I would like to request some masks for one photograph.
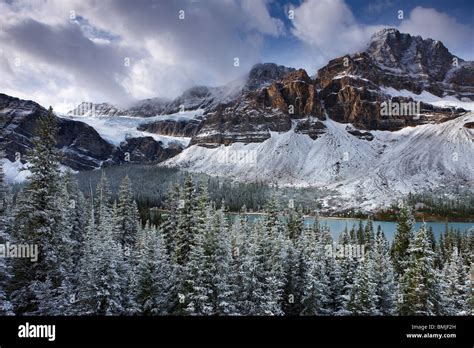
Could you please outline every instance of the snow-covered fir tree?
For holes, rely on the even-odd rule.
[[[283,309],[286,315],[298,315],[302,309],[301,300],[302,302],[302,281],[303,277],[302,250],[305,246],[301,244],[304,227],[304,221],[301,209],[294,209],[292,201],[287,214],[287,222],[286,224],[288,233],[287,238],[287,258],[285,261],[285,267],[286,280],[285,278]]]
[[[62,196],[59,166],[59,156],[55,147],[56,143],[55,138],[57,127],[55,117],[50,107],[47,115],[40,117],[37,121],[36,137],[33,141],[33,147],[28,156],[30,174],[25,189],[17,199],[14,215],[14,224],[12,228],[13,241],[18,244],[25,244],[36,245],[40,251],[38,262],[33,263],[28,259],[13,259],[13,277],[11,281],[11,297],[16,313],[21,314],[59,314],[70,304],[64,293],[64,283],[67,276],[64,272],[65,255],[69,255],[66,231],[63,227],[65,215]]]
[[[373,315],[377,314],[376,301],[377,301],[376,288],[376,284],[374,278],[374,259],[371,254],[371,251],[365,255],[363,259],[359,264],[355,276],[353,285],[351,289],[350,296],[347,306],[347,310],[354,315]]]
[[[0,244],[3,248],[9,240],[9,235],[7,232],[8,216],[10,212],[10,207],[8,197],[8,192],[5,181],[2,162],[0,162]],[[9,259],[0,256],[0,315],[13,315],[13,307],[9,300],[7,292],[7,287],[10,281],[11,273],[11,269]]]
[[[180,265],[184,265],[187,263],[189,254],[193,244],[196,231],[196,219],[195,210],[197,205],[194,184],[191,176],[187,176],[185,180],[183,189],[180,195],[177,207],[178,216],[176,230],[173,237],[175,241],[175,246],[173,258],[176,263]]]
[[[133,192],[130,180],[128,176],[125,176],[119,188],[118,197],[117,211],[119,230],[119,241],[124,249],[134,249],[138,233],[140,216],[139,218],[138,208],[133,196]]]
[[[398,312],[402,315],[433,315],[437,314],[438,302],[439,294],[437,286],[437,273],[434,264],[434,255],[425,226],[422,226],[411,240],[408,249],[408,257],[406,270],[400,278],[400,293],[401,297],[398,302]]]
[[[81,314],[115,315],[132,312],[127,283],[129,270],[124,261],[123,250],[116,237],[117,218],[114,210],[109,208],[110,206],[104,196],[100,196],[94,210],[89,214],[90,218],[86,228],[86,239],[84,255],[82,261],[80,285],[78,291],[78,307]],[[104,181],[100,185],[104,186],[96,192],[103,194],[108,188]],[[96,221],[95,217],[96,211],[100,214],[100,222]]]
[[[350,314],[348,308],[348,304],[350,297],[353,285],[358,264],[358,259],[355,257],[343,257],[338,259],[340,279],[340,308],[337,309],[335,314],[340,315],[346,315]],[[347,225],[346,228],[341,235],[339,239],[339,245],[345,249],[347,248],[351,248],[354,244],[348,231],[347,232]]]
[[[325,260],[327,257],[322,240],[318,234],[320,230],[314,227],[310,228],[304,230],[300,240],[299,247],[301,255],[301,301],[302,308],[300,314],[303,315],[321,315],[328,314],[328,309],[330,305],[331,297],[331,290],[330,279],[327,272]]]
[[[162,234],[155,228],[148,224],[139,232],[138,245],[138,264],[136,268],[135,296],[139,315],[165,315],[170,314],[172,301],[170,297],[173,293],[175,272],[171,263]]]
[[[396,290],[396,286],[393,272],[393,268],[390,257],[389,245],[379,224],[375,238],[371,255],[373,261],[374,273],[373,271],[376,294],[376,304],[377,314],[384,315],[393,315],[395,312]]]
[[[470,305],[471,297],[471,286],[469,268],[468,266],[464,264],[463,259],[457,249],[454,249],[446,262],[442,273],[441,294],[443,301],[443,314],[450,315],[468,315],[472,314],[472,309]]]
[[[396,233],[395,233],[391,249],[391,253],[392,261],[396,277],[402,276],[406,268],[408,261],[409,256],[408,254],[408,250],[410,242],[413,238],[414,233],[413,229],[415,222],[410,206],[403,205],[400,210],[398,216]]]

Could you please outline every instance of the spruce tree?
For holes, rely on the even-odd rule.
[[[197,205],[196,197],[192,177],[189,175],[185,178],[184,187],[179,199],[178,208],[178,214],[176,232],[174,238],[176,242],[173,258],[178,265],[184,265],[187,263],[190,251],[194,242],[194,238],[196,233],[196,216],[195,212]]]
[[[395,310],[395,293],[396,289],[392,265],[389,253],[389,245],[382,230],[381,231],[380,225],[375,238],[372,255],[373,259],[375,289],[377,313],[381,315],[393,315]]]
[[[135,286],[135,298],[138,308],[138,314],[143,315],[165,315],[170,314],[171,306],[171,298],[175,284],[174,278],[175,274],[168,254],[163,236],[154,228],[148,224],[139,232],[138,245],[138,265],[136,269],[137,275]]]
[[[40,117],[37,121],[36,136],[33,141],[33,147],[28,155],[30,174],[24,191],[21,195],[15,208],[15,222],[13,228],[13,241],[18,244],[25,244],[36,245],[40,251],[38,262],[32,263],[27,259],[14,259],[13,264],[13,276],[11,284],[11,297],[16,313],[21,314],[60,314],[61,310],[70,304],[65,299],[63,286],[67,276],[64,272],[64,255],[69,255],[67,237],[64,230],[64,208],[61,204],[61,189],[59,165],[59,156],[55,147],[56,143],[55,137],[57,132],[56,119],[50,107],[47,115]]]
[[[354,315],[374,315],[377,313],[376,304],[377,299],[376,292],[376,284],[374,280],[374,261],[370,251],[367,256],[366,254],[362,262],[360,262],[356,272],[353,286],[351,290],[350,297],[346,308]]]
[[[469,267],[464,264],[462,257],[456,249],[454,249],[444,266],[442,275],[443,279],[442,284],[442,291],[441,295],[443,299],[444,309],[444,314],[449,315],[468,315],[472,314],[472,309],[470,305],[471,295],[471,288]]]
[[[99,198],[94,211],[90,212],[90,217],[86,229],[86,239],[84,255],[82,261],[80,286],[78,292],[77,310],[82,314],[109,315],[125,314],[129,312],[130,306],[128,290],[126,281],[128,277],[121,246],[116,237],[117,235],[116,227],[117,223],[114,211],[110,207],[106,200]],[[98,223],[95,219],[95,210],[99,212],[100,220]]]
[[[434,265],[434,255],[425,226],[422,226],[409,244],[407,267],[400,279],[400,286],[401,300],[398,304],[398,312],[402,315],[433,315],[437,314],[438,302],[437,274]]]
[[[4,177],[3,166],[2,162],[0,160],[0,246],[4,246],[9,240],[9,234],[7,233],[8,217],[10,212],[7,195],[8,195],[7,189]],[[7,286],[10,280],[11,274],[10,261],[6,258],[0,256],[0,315],[13,315],[13,307],[9,300],[7,292]]]
[[[340,306],[335,314],[340,315],[346,315],[350,313],[347,308],[351,293],[353,285],[358,264],[358,260],[354,257],[343,257],[338,260],[339,266],[341,287],[340,288],[340,298],[339,300]],[[352,242],[351,237],[347,229],[340,235],[339,246],[346,248],[350,248],[354,245]]]
[[[315,229],[306,229],[303,233],[300,243],[300,248],[302,260],[301,271],[301,315],[321,315],[328,314],[328,310],[330,303],[330,279],[327,272],[325,258],[327,257],[325,251],[324,246],[319,235],[315,234]]]
[[[397,223],[397,227],[392,246],[391,251],[392,262],[396,276],[398,277],[402,276],[407,265],[409,257],[408,250],[410,242],[413,238],[413,229],[415,222],[412,213],[411,209],[408,205],[403,205],[399,213]]]
[[[133,250],[134,249],[137,237],[140,219],[136,202],[134,201],[132,187],[129,177],[125,176],[120,185],[118,195],[118,201],[117,210],[119,229],[119,240],[123,248],[126,249]]]

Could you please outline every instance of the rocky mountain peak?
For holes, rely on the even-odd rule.
[[[287,67],[273,63],[260,63],[253,66],[249,73],[248,80],[247,78],[246,88],[250,90],[254,90],[264,86],[281,79],[290,72],[295,71],[295,69]]]
[[[380,65],[386,68],[392,69],[397,73],[423,75],[436,81],[441,81],[445,78],[446,74],[453,66],[455,57],[449,51],[440,41],[431,39],[424,39],[420,36],[414,36],[405,33],[401,33],[396,29],[392,28],[388,28],[376,32],[372,37],[365,52]],[[462,59],[457,58],[458,62],[462,62]]]
[[[290,82],[298,81],[301,82],[310,83],[312,82],[306,71],[303,69],[299,69],[290,72],[283,77],[282,82],[284,84]]]

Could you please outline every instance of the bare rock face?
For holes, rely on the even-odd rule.
[[[157,134],[176,137],[192,137],[197,134],[200,127],[200,120],[160,120],[155,122],[147,123],[143,124],[138,127],[138,130],[147,132]]]
[[[153,137],[138,137],[128,139],[122,143],[120,145],[114,152],[112,159],[112,163],[124,163],[128,162],[133,163],[158,163],[163,161],[176,155],[182,151],[181,147],[175,146],[165,147],[162,142],[154,140]]]
[[[56,146],[59,150],[62,164],[76,170],[91,170],[102,166],[124,162],[125,153],[129,152],[131,161],[143,163],[156,163],[174,156],[182,150],[180,146],[166,146],[150,137],[129,139],[118,148],[103,139],[94,128],[82,122],[56,117],[58,129],[56,137]],[[1,129],[0,148],[5,149],[6,157],[12,162],[16,160],[17,154],[21,155],[21,162],[26,162],[28,152],[33,146],[32,141],[35,135],[38,118],[46,116],[48,111],[37,103],[8,96],[0,93],[0,125]]]
[[[314,83],[309,77],[304,69],[299,69],[299,70],[288,73],[281,81],[273,83],[266,91],[268,98],[268,105],[289,114],[293,118],[301,118],[312,115],[324,120],[324,115],[321,104],[316,91]]]
[[[294,119],[304,119],[308,117],[315,117],[319,119],[325,119],[323,108],[313,81],[309,77],[304,69],[292,70],[279,80],[256,90],[244,92],[235,100],[227,104],[221,104],[212,112],[208,113],[197,135],[192,139],[191,144],[211,147],[223,144],[227,145],[236,142],[262,142],[270,137],[270,132],[285,132],[290,130]],[[312,136],[316,136],[320,130],[310,131]],[[301,129],[315,128],[307,126],[301,125]]]
[[[425,76],[428,79],[436,81],[443,81],[448,71],[452,69],[455,57],[448,50],[440,41],[429,39],[423,39],[419,36],[412,36],[409,34],[400,33],[397,29],[390,28],[379,31],[373,35],[366,51],[366,52],[378,65],[406,75],[412,74]],[[458,63],[463,60],[458,59]]]
[[[275,108],[266,107],[265,99],[266,93],[261,91],[259,92],[249,92],[243,95],[236,101],[228,105],[221,105],[213,112],[208,114],[196,136],[192,138],[191,144],[198,144],[203,146],[212,147],[222,144],[227,145],[234,142],[243,142],[247,143],[256,142],[262,142],[270,137],[270,131],[282,132],[287,131],[291,128],[291,121],[289,115]]]
[[[403,116],[393,115],[384,118],[381,112],[382,105],[388,101],[406,103],[415,102],[409,98],[394,98],[382,92],[381,87],[391,87],[397,90],[407,90],[419,95],[424,90],[440,97],[453,95],[460,99],[466,98],[474,100],[474,69],[472,64],[452,55],[441,42],[400,33],[395,29],[384,29],[373,36],[366,50],[351,56],[345,56],[334,59],[318,71],[316,84],[321,89],[320,94],[329,117],[341,123],[352,123],[361,129],[376,130],[397,130],[401,128],[431,122],[442,122],[450,118],[458,116],[465,111],[461,109],[444,109],[421,103],[420,114]]]
[[[298,122],[296,128],[295,126],[295,131],[296,133],[305,134],[312,138],[314,140],[316,139],[325,133],[326,126],[318,120],[316,118],[310,117],[309,117]]]
[[[93,128],[82,122],[57,118],[58,131],[56,139],[58,148],[61,154],[61,163],[70,167],[75,170],[86,170],[99,167],[103,161],[107,160],[111,155],[113,150],[113,146],[105,141],[100,136]],[[17,98],[11,97],[4,94],[0,94],[0,120],[2,136],[0,142],[1,147],[5,149],[6,157],[11,161],[16,161],[16,153],[20,153],[23,163],[29,150],[32,146],[32,139],[35,135],[36,125],[39,118],[45,116],[48,111],[35,102],[22,100]]]
[[[275,81],[282,79],[286,75],[296,69],[290,68],[272,63],[261,63],[253,66],[250,72],[245,85],[245,89],[253,91],[269,85]]]

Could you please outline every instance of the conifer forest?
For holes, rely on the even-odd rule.
[[[229,215],[227,202],[211,200],[207,182],[187,173],[182,181],[170,186],[163,194],[160,219],[152,219],[146,214],[140,214],[132,183],[128,176],[123,176],[116,192],[112,192],[107,175],[103,171],[95,187],[80,187],[76,173],[60,170],[59,154],[55,146],[56,122],[51,108],[48,115],[40,120],[34,145],[28,156],[30,174],[26,183],[14,189],[1,177],[1,211],[0,242],[4,254],[25,252],[30,246],[38,246],[36,259],[21,257],[0,257],[0,315],[132,315],[249,316],[343,316],[347,315],[368,316],[420,315],[427,316],[465,316],[473,313],[470,271],[474,245],[474,230],[459,232],[447,230],[438,238],[424,225],[416,229],[411,205],[403,204],[397,213],[397,229],[392,241],[388,240],[381,228],[374,228],[371,217],[358,227],[345,228],[336,240],[327,226],[316,220],[310,226],[304,222],[303,207],[289,204],[274,196],[260,203],[263,213],[259,219],[249,221],[245,205],[238,208],[242,214]]]

